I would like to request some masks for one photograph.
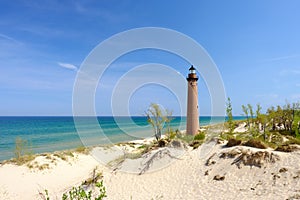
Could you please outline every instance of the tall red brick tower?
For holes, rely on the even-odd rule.
[[[198,133],[199,125],[199,121],[198,102],[198,89],[197,84],[198,78],[196,73],[196,69],[192,65],[189,70],[189,73],[187,78],[188,84],[188,92],[187,110],[187,114],[186,129],[186,133],[190,135],[195,135]]]

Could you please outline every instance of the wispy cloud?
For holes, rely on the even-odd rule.
[[[10,41],[14,42],[15,43],[20,44],[22,43],[13,38],[4,34],[1,34],[0,32],[0,38]]]
[[[300,55],[299,54],[296,54],[292,55],[282,56],[271,58],[265,59],[262,61],[269,62],[278,61],[285,60],[293,58],[300,57]]]
[[[256,97],[259,98],[274,99],[278,98],[280,96],[277,94],[257,94]]]
[[[67,63],[58,62],[58,65],[64,68],[72,70],[77,71],[78,69],[75,65]]]
[[[99,5],[98,5],[94,3],[93,4],[89,2],[87,4],[87,0],[84,4],[82,0],[82,2],[73,2],[72,8],[78,13],[82,15],[97,17],[99,17],[104,20],[111,23],[115,23],[124,22],[124,20],[128,19],[128,15],[125,14],[121,12],[117,13],[117,14],[106,9],[99,9]],[[97,7],[97,9],[94,8]]]

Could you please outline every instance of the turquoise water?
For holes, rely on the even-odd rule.
[[[0,161],[14,157],[15,139],[18,137],[28,141],[31,152],[35,153],[52,152],[54,151],[75,148],[82,145],[92,145],[112,143],[144,138],[153,136],[152,128],[148,125],[145,117],[99,117],[96,119],[98,123],[93,125],[93,118],[85,117],[76,118],[76,126],[75,126],[73,117],[0,117]],[[173,130],[179,129],[181,130],[185,128],[186,117],[174,117],[170,125]],[[200,126],[207,125],[211,123],[216,123],[223,122],[224,118],[222,117],[200,117]],[[235,119],[241,118],[240,116]]]

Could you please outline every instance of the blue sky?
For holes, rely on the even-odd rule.
[[[28,0],[0,1],[0,115],[72,115],[72,94],[74,81],[79,67],[91,50],[104,40],[115,34],[129,29],[143,27],[163,27],[178,31],[191,37],[203,46],[217,65],[223,79],[227,95],[232,99],[234,115],[241,115],[241,105],[249,103],[253,104],[260,103],[264,109],[272,105],[283,104],[287,101],[291,102],[300,101],[300,11],[300,0],[267,0],[261,1],[257,0],[241,1],[237,0],[219,1],[115,1],[108,0],[102,1],[62,1],[48,0],[42,1]],[[169,53],[152,50],[145,50],[140,52],[134,52],[123,56],[110,67],[99,84],[96,95],[96,111],[98,115],[111,115],[110,105],[113,86],[123,74],[137,65],[148,62],[167,64],[186,77],[189,63]],[[165,88],[154,84],[143,87],[136,91],[128,102],[131,115],[141,115],[151,102],[157,102],[174,111],[175,115],[179,113],[177,100],[173,94]],[[210,115],[210,97],[204,82],[200,80],[199,84],[200,114],[205,115]]]

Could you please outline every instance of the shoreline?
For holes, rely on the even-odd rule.
[[[151,127],[143,127],[148,124],[145,117],[138,116],[133,118],[129,117],[124,117],[118,122],[119,126],[125,128],[126,132],[131,133],[132,137],[127,136],[126,134],[122,134],[122,132],[113,120],[113,117],[100,117],[99,122],[102,126],[103,132],[100,132],[91,126],[90,120],[84,120],[82,128],[86,128],[86,135],[83,135],[83,141],[80,140],[81,135],[79,135],[74,125],[73,117],[69,116],[59,117],[49,117],[45,116],[41,117],[18,117],[0,117],[0,123],[1,135],[3,138],[0,142],[0,150],[2,153],[0,156],[0,160],[2,161],[10,159],[14,157],[15,141],[17,137],[27,141],[28,143],[28,150],[35,154],[41,153],[58,151],[71,149],[83,145],[90,146],[107,143],[107,144],[120,142],[124,142],[138,138],[148,137],[153,135]],[[180,117],[173,120],[171,124],[174,130],[186,128],[180,125],[185,124],[185,120]],[[200,117],[200,119],[204,124],[209,123],[210,117]],[[138,124],[138,128],[134,127]],[[134,122],[132,124],[131,118]]]
[[[133,139],[125,139],[127,138],[121,139],[125,136],[119,135],[106,137],[102,139],[105,140],[109,140],[110,142],[111,143],[105,143],[99,145],[113,145],[119,143],[129,142]],[[37,155],[47,153],[53,153],[57,151],[66,151],[75,149],[81,146],[84,146],[81,141],[79,136],[79,140],[73,141],[71,142],[74,143],[82,143],[71,148],[59,148],[59,150],[41,150],[37,152],[33,152],[32,155]],[[224,124],[224,122],[217,122],[213,123],[213,121],[211,124],[207,124],[199,127],[202,128],[206,128],[210,126],[221,125],[219,124]],[[0,159],[0,164],[4,162],[9,160],[14,159],[14,155],[12,155],[10,158]],[[15,154],[12,152],[16,149],[15,148],[14,146],[11,150],[5,150],[5,152],[12,154]],[[118,140],[119,137],[120,141],[115,142],[111,142],[112,141],[108,138],[112,138]],[[87,147],[91,147],[98,146],[98,144],[93,144],[86,146]],[[144,139],[150,137],[148,136],[144,137],[142,136],[136,139]],[[30,145],[27,150],[32,151],[32,147]],[[151,132],[151,136],[153,134],[150,126],[148,131]],[[28,144],[32,144],[31,140],[25,140],[30,143]],[[16,117],[25,118],[22,116],[18,116]],[[48,118],[49,116],[44,116],[42,117]],[[55,118],[57,116],[51,116],[51,117]],[[201,116],[204,117],[211,117],[209,116]],[[217,116],[219,119],[219,117],[224,118],[221,116]],[[240,118],[242,116],[235,116]],[[185,131],[182,129],[178,131]],[[70,117],[68,116],[62,116],[65,117]],[[137,116],[137,117],[142,118],[144,117],[141,117]],[[40,118],[38,117],[32,117],[35,118]],[[69,144],[72,146],[74,145]]]

